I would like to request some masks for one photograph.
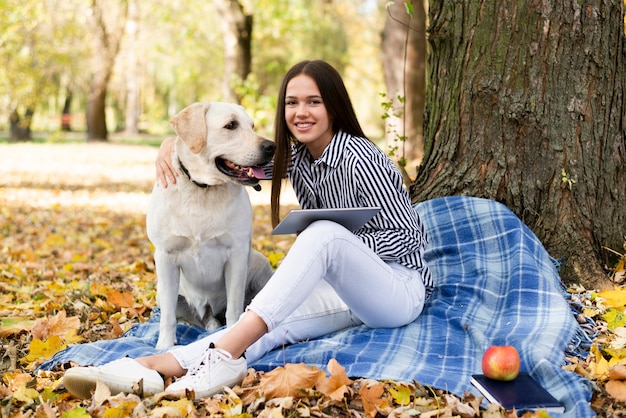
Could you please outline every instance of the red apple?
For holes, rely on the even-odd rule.
[[[482,359],[482,368],[484,375],[491,379],[503,381],[510,381],[516,378],[520,370],[520,359],[519,354],[516,348],[512,346],[491,346],[484,352]]]

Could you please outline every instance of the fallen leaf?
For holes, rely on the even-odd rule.
[[[600,291],[597,294],[598,297],[602,298],[602,304],[607,307],[617,308],[626,306],[626,289],[622,288],[616,288],[612,289],[608,289]]]
[[[472,417],[477,415],[480,411],[475,410],[472,406],[460,400],[456,397],[452,396],[448,394],[445,394],[444,397],[447,405],[452,411],[454,415],[460,415],[466,417]]]
[[[618,328],[626,326],[626,313],[622,309],[610,308],[602,317],[607,323],[608,329],[612,331]]]
[[[626,383],[622,380],[608,380],[605,385],[605,389],[612,397],[621,402],[626,402]]]
[[[345,371],[345,368],[338,363],[335,359],[331,359],[328,364],[327,368],[331,375],[330,377],[326,377],[326,375],[322,373],[315,385],[315,388],[327,396],[334,400],[342,400],[349,387],[353,382],[353,381],[349,379]]]
[[[365,414],[370,417],[375,417],[378,412],[378,408],[387,403],[387,399],[383,398],[384,390],[384,386],[380,382],[373,380],[366,380],[358,392],[362,399],[363,407]]]
[[[134,303],[134,295],[130,292],[126,292],[122,293],[116,290],[108,291],[107,297],[108,301],[114,305],[117,309],[133,307]]]
[[[310,367],[300,362],[300,364],[288,364],[284,367],[279,367],[261,376],[259,388],[267,399],[280,398],[290,396],[298,397],[303,395],[303,389],[312,389],[315,385],[319,378],[320,374],[324,375],[324,372],[314,367]]]
[[[407,385],[400,383],[391,383],[391,384],[388,390],[392,398],[396,404],[404,406],[409,404],[411,400],[412,390]]]
[[[613,367],[609,370],[608,379],[613,380],[626,380],[626,365],[622,364],[620,364]]]
[[[0,319],[0,338],[8,338],[18,334],[24,331],[29,331],[33,326],[35,322],[31,319],[23,317],[4,317]]]
[[[57,352],[65,348],[66,346],[62,341],[60,337],[53,335],[45,342],[38,339],[33,339],[30,344],[30,351],[28,355],[24,357],[21,361],[31,365],[36,362],[48,360]]]
[[[77,407],[70,410],[66,411],[62,414],[60,418],[89,418],[92,416],[87,412],[86,408],[81,407]]]
[[[22,384],[12,395],[15,400],[25,403],[29,403],[33,401],[39,397],[38,391],[32,388],[28,388],[26,384]]]

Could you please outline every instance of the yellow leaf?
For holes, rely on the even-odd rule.
[[[617,288],[611,289],[603,290],[597,293],[597,296],[603,299],[602,304],[607,307],[611,307],[615,308],[622,307],[626,306],[626,288]]]
[[[626,312],[620,309],[610,308],[602,317],[607,323],[608,329],[612,331],[617,328],[626,326]]]
[[[595,364],[595,368],[592,363],[592,365],[590,365],[593,372],[597,378],[603,378],[608,372],[609,368],[609,364],[607,360],[603,357],[602,353],[596,343],[591,348],[590,353],[594,356]]]
[[[89,291],[92,296],[97,296],[95,295],[103,296],[107,296],[108,292],[111,290],[109,286],[99,283],[90,283],[89,287]]]
[[[623,256],[618,262],[612,274],[611,280],[612,279],[614,283],[621,283],[624,279],[626,275],[626,256]],[[626,247],[626,242],[624,244]]]
[[[25,403],[29,403],[38,398],[39,394],[36,389],[27,388],[25,383],[18,388],[18,390],[13,393],[13,398],[21,402]]]
[[[273,267],[277,267],[280,263],[283,258],[284,258],[285,254],[281,252],[270,252],[267,256],[271,266]]]
[[[190,407],[193,408],[193,401],[190,400],[186,398],[184,398],[174,401],[168,401],[166,400],[162,402],[163,407],[164,406],[169,406],[174,407],[183,415],[187,415],[190,411]]]
[[[582,312],[585,316],[592,318],[594,318],[598,313],[599,312],[595,309],[589,308],[584,308]]]
[[[407,386],[399,382],[395,382],[388,390],[394,401],[396,403],[403,406],[410,404],[411,398],[412,390]]]
[[[235,392],[229,387],[225,387],[224,389],[227,396],[220,398],[219,405],[225,416],[240,416],[243,411],[243,402]]]
[[[19,387],[27,384],[31,382],[33,378],[30,374],[17,371],[12,372],[7,372],[3,374],[3,380],[11,391],[17,391]]]
[[[124,401],[114,406],[109,406],[101,417],[106,418],[111,418],[128,417],[132,416],[133,409],[137,406],[137,402],[131,401]]]
[[[78,407],[64,412],[61,416],[61,418],[89,418],[92,416],[87,412],[86,408],[80,407]]]
[[[58,335],[51,336],[46,342],[34,338],[29,345],[30,351],[28,355],[22,359],[22,362],[29,363],[37,361],[42,361],[50,359],[55,353],[65,348],[66,346]]]

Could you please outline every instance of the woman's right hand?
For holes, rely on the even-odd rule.
[[[156,161],[156,177],[165,188],[167,188],[169,184],[175,184],[178,173],[174,168],[172,164],[172,154],[174,149],[175,137],[169,137],[164,140],[160,146]]]

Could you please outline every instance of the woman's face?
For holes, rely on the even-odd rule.
[[[295,77],[289,81],[286,88],[285,107],[285,119],[289,130],[298,141],[306,145],[313,158],[318,159],[333,138],[332,124],[316,83],[310,76],[302,74]]]

